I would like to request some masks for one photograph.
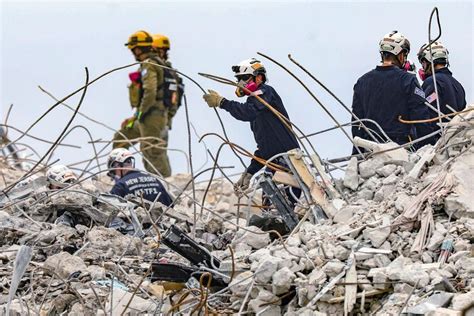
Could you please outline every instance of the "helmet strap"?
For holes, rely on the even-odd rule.
[[[253,76],[255,83],[258,85],[256,86],[260,86],[263,83],[265,82],[265,76],[261,74],[258,75],[254,77]]]
[[[395,56],[396,64],[399,68],[403,68],[405,63],[407,60],[407,56],[405,52],[403,50],[401,53]],[[400,60],[400,56],[404,57],[403,58],[403,61]]]
[[[431,62],[427,61],[429,60],[424,59],[425,61],[423,69],[426,77],[431,75],[432,73]]]
[[[158,47],[157,52],[160,58],[166,61],[168,58],[168,49],[166,48],[159,48]]]

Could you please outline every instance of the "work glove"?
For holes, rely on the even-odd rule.
[[[133,126],[136,120],[136,118],[134,115],[133,117],[127,118],[121,123],[121,128],[124,129],[129,129],[133,128]]]
[[[212,90],[208,90],[209,93],[208,94],[204,94],[203,97],[206,102],[210,108],[211,107],[214,108],[219,107],[223,99],[223,97],[219,95],[216,91]]]
[[[234,184],[234,191],[238,196],[242,196],[244,191],[248,189],[250,184],[250,181],[253,175],[247,172],[244,172],[241,176],[239,180]]]

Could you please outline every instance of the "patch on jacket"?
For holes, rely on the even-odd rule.
[[[425,94],[423,90],[417,87],[416,87],[414,91],[414,93],[422,97],[423,98],[425,98]]]
[[[436,92],[434,92],[426,98],[427,102],[430,103],[431,103],[437,99],[437,95]]]
[[[144,68],[141,72],[142,79],[145,75],[146,77],[146,75],[148,71],[149,70],[145,68],[145,70]]]
[[[249,94],[253,96],[261,95],[263,94],[262,90],[257,90],[252,92]]]

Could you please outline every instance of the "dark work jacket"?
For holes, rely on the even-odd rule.
[[[169,195],[159,180],[152,176],[139,171],[133,170],[118,180],[116,182],[110,193],[122,197],[126,199],[132,197],[139,197],[143,195],[143,198],[151,202],[155,201],[158,194],[160,194],[158,201],[167,206],[171,205],[172,201]]]
[[[438,96],[439,96],[440,111],[445,115],[453,112],[446,107],[447,104],[457,111],[461,111],[466,108],[465,91],[463,87],[452,75],[451,71],[446,67],[444,67],[435,71],[436,81],[438,93],[436,96],[433,76],[429,76],[423,83],[422,87],[425,93],[427,101],[436,108]],[[430,111],[430,117],[436,117],[437,115],[434,111]]]
[[[378,66],[364,75],[357,81],[354,87],[352,110],[360,119],[365,118],[371,119],[378,123],[381,127],[392,140],[400,144],[403,144],[409,141],[409,136],[413,139],[428,134],[434,130],[432,124],[404,124],[399,121],[399,117],[405,120],[416,120],[429,118],[428,107],[424,104],[425,100],[425,95],[414,75],[402,70],[395,66]],[[372,140],[363,128],[356,125],[352,127],[353,137],[358,136],[365,139]],[[373,124],[364,122],[367,127],[380,134],[380,130]]]
[[[237,120],[250,122],[250,126],[257,144],[257,149],[253,155],[264,159],[268,159],[277,154],[286,152],[299,146],[294,134],[284,125],[276,115],[272,112],[254,96],[249,96],[245,103],[223,99],[220,106],[223,109],[229,112]],[[259,96],[280,113],[287,118],[289,117],[280,97],[270,85],[262,84],[258,87],[261,92]],[[264,166],[252,158],[250,165],[247,169],[247,173],[254,174]]]

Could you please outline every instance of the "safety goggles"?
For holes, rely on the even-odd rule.
[[[115,174],[115,169],[122,168],[127,168],[131,169],[135,168],[135,161],[134,157],[129,157],[123,163],[121,162],[115,161],[110,164],[108,169],[112,169],[107,172],[107,174],[108,176],[113,178]]]
[[[243,74],[245,75],[240,75],[236,76],[237,81],[242,81],[247,82],[251,77],[252,79],[252,75],[248,74]]]

